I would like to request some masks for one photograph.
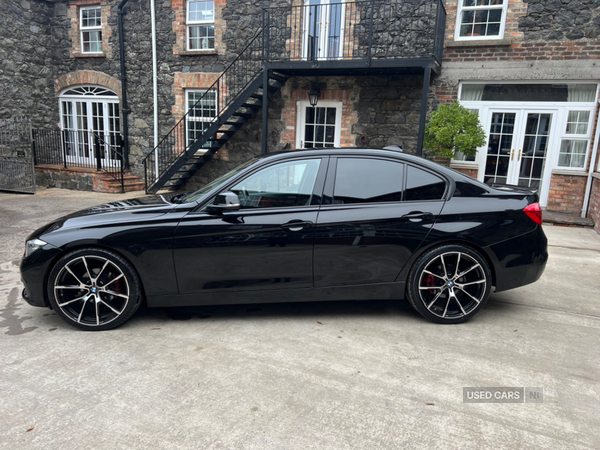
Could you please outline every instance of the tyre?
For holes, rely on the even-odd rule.
[[[427,252],[416,261],[409,274],[407,288],[407,296],[412,306],[422,315],[433,322],[448,324],[465,322],[475,315],[485,304],[488,300],[492,284],[492,278],[489,266],[484,258],[477,251],[462,245],[445,245],[433,249]]]
[[[70,325],[84,330],[97,331],[112,329],[117,327],[129,319],[139,307],[141,302],[141,292],[139,278],[130,263],[120,256],[107,250],[94,248],[85,248],[68,253],[57,262],[50,273],[47,286],[49,302],[56,313]]]

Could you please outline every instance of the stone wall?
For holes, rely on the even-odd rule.
[[[523,32],[526,40],[552,41],[561,40],[575,41],[589,39],[600,39],[600,1],[596,0],[528,0],[527,16],[519,19],[519,30]]]
[[[7,119],[13,116],[29,116],[37,126],[53,124],[57,106],[53,99],[52,77],[54,60],[52,50],[52,41],[49,37],[51,30],[51,20],[53,5],[48,2],[39,0],[0,0],[0,119]]]

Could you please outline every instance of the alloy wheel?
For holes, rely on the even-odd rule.
[[[442,319],[459,319],[467,316],[475,310],[486,297],[488,290],[487,286],[489,281],[486,272],[480,263],[469,254],[459,251],[448,251],[440,254],[431,259],[421,272],[418,281],[418,294],[423,304],[430,313]]]
[[[92,327],[106,325],[120,317],[126,310],[131,298],[130,288],[127,277],[121,268],[111,260],[98,255],[87,255],[74,258],[65,263],[55,278],[53,288],[55,301],[57,305],[65,316],[77,324]]]

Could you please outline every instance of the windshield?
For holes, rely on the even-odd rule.
[[[246,168],[258,161],[257,159],[252,159],[237,167],[231,171],[227,173],[216,179],[210,183],[196,191],[192,192],[183,199],[183,202],[188,203],[194,202],[200,199],[204,195],[208,192],[220,185],[226,183],[230,179]]]

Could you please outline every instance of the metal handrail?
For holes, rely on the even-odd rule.
[[[206,92],[202,95],[190,109],[192,110],[202,102],[206,96],[220,86],[222,81],[230,70],[239,61],[240,61],[245,52],[249,49],[262,34],[263,30],[258,30],[247,46],[240,53],[227,67],[210,87],[206,88]],[[223,112],[235,97],[232,96],[232,100],[222,106],[218,107],[216,116],[212,120],[213,122],[218,120],[221,112]],[[147,155],[143,160],[144,161],[151,157],[152,153],[164,143],[169,136],[170,133],[163,137],[153,151]],[[177,122],[171,131],[179,125],[184,123],[191,112],[189,111]],[[250,79],[240,90],[240,91],[252,81]],[[217,100],[218,102],[221,96],[217,95]]]

